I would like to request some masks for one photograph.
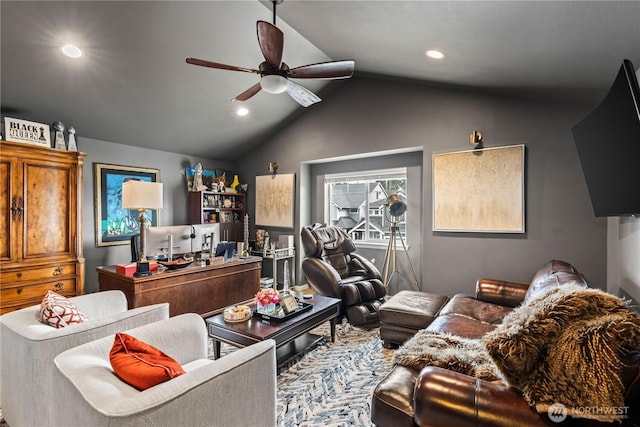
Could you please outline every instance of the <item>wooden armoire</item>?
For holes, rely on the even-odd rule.
[[[64,296],[83,295],[85,267],[82,246],[82,178],[84,153],[60,150],[22,143],[0,141],[0,314],[40,303],[47,291],[52,290]]]

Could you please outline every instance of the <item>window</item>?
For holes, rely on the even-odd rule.
[[[353,240],[361,242],[382,243],[387,243],[391,234],[392,218],[385,214],[385,204],[387,197],[392,194],[398,195],[402,200],[406,200],[407,178],[407,168],[397,168],[395,169],[375,170],[350,173],[331,174],[325,175],[325,222],[343,228]],[[406,222],[404,216],[397,221],[398,231],[404,239],[406,233]]]

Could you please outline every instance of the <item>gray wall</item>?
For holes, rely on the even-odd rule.
[[[198,162],[202,163],[205,169],[220,168],[232,169],[230,164],[209,159],[192,157],[179,154],[141,148],[80,137],[78,141],[79,150],[87,154],[83,170],[83,200],[82,204],[83,220],[82,230],[85,261],[85,293],[98,292],[98,280],[96,266],[111,265],[131,261],[129,244],[123,245],[95,247],[94,174],[94,163],[99,163],[154,168],[160,169],[160,180],[163,184],[163,194],[164,208],[160,213],[160,225],[188,224],[187,192],[185,179],[181,172],[187,166],[191,166]]]
[[[608,286],[607,290],[611,293],[633,298],[636,305],[636,309],[640,311],[640,217],[608,218],[608,248],[607,281]]]
[[[313,186],[309,164],[325,159],[418,148],[422,149],[422,237],[419,242],[421,257],[417,266],[423,290],[448,294],[470,292],[479,276],[526,282],[547,259],[556,258],[571,262],[597,286],[606,288],[606,219],[594,218],[570,129],[593,107],[550,99],[521,98],[366,77],[357,77],[350,80],[258,147],[250,157],[239,160],[237,169],[247,182],[253,183],[255,175],[265,175],[268,161],[279,161],[281,173],[292,172],[297,174],[295,230],[270,230],[274,235],[279,232],[299,234],[300,226],[319,220],[311,209]],[[432,233],[431,172],[431,156],[434,152],[468,149],[467,136],[475,129],[482,131],[486,147],[525,143],[526,147],[526,234]],[[248,202],[250,217],[254,214],[254,199],[250,194]]]
[[[269,229],[274,238],[283,233],[299,235],[300,225],[320,221],[317,207],[311,208],[317,176],[312,178],[312,164],[332,158],[388,154],[394,150],[412,151],[412,156],[421,155],[421,185],[418,208],[410,206],[411,211],[420,210],[421,236],[411,243],[410,251],[423,290],[448,294],[471,291],[478,277],[491,277],[517,281],[528,281],[535,270],[548,259],[559,258],[572,262],[598,286],[606,287],[607,259],[607,221],[594,218],[570,130],[593,106],[558,102],[553,100],[519,98],[373,78],[357,77],[348,81],[267,140],[235,165],[243,182],[249,182],[248,206],[251,224],[255,215],[254,194],[255,176],[267,174],[268,161],[279,161],[281,173],[296,173],[296,217],[294,229]],[[526,233],[522,235],[432,233],[431,174],[431,156],[433,152],[468,149],[467,137],[475,129],[482,131],[487,147],[524,143],[527,149],[526,194]],[[129,246],[95,247],[93,162],[160,168],[164,186],[165,208],[161,214],[161,225],[187,223],[186,191],[182,169],[199,161],[207,168],[221,167],[233,169],[234,165],[172,153],[144,149],[79,137],[79,148],[88,153],[84,170],[83,193],[83,237],[86,262],[86,293],[98,290],[96,267],[129,261]],[[381,265],[383,256],[379,250],[365,253]],[[299,284],[305,280],[297,267]]]

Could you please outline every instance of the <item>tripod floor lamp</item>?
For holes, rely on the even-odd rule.
[[[398,223],[405,213],[407,209],[406,203],[400,199],[399,195],[393,194],[387,197],[385,205],[385,216],[391,224],[391,233],[387,250],[385,257],[383,275],[383,282],[386,289],[395,275],[397,275],[412,283],[416,291],[420,291],[416,274],[401,233],[399,231]],[[413,277],[413,281],[398,271],[397,258],[397,240],[400,240],[403,249],[408,261]]]
[[[138,219],[140,223],[140,243],[139,256],[135,276],[150,276],[149,263],[146,258],[145,249],[145,231],[147,220],[145,216],[145,211],[162,209],[163,205],[163,188],[162,183],[140,181],[136,180],[130,180],[124,182],[122,186],[122,207],[125,209],[134,209],[138,211],[140,215]]]

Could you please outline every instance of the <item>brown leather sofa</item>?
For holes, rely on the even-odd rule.
[[[380,273],[370,261],[355,252],[356,246],[346,233],[340,227],[315,224],[310,226],[305,226],[301,231],[302,243],[306,256],[302,263],[302,269],[310,286],[319,294],[341,299],[341,317],[346,316],[350,324],[365,327],[376,327],[379,323],[379,315],[378,311],[386,294],[386,290],[382,282]]]
[[[377,386],[372,396],[371,419],[376,426],[516,426],[552,426],[560,424],[551,421],[546,413],[540,414],[528,405],[519,391],[501,383],[486,381],[438,367],[428,366],[420,370],[396,364],[392,370]],[[526,299],[549,287],[576,281],[589,288],[589,283],[574,267],[564,261],[552,260],[536,273],[530,284],[509,282],[489,279],[480,279],[477,283],[475,296],[459,294],[454,296],[442,309],[439,314],[426,329],[468,338],[480,338],[500,324],[503,317]],[[640,426],[640,353],[628,355],[624,383],[627,393],[625,397],[628,412],[622,426]],[[601,423],[568,417],[561,425],[620,425],[615,423]]]

